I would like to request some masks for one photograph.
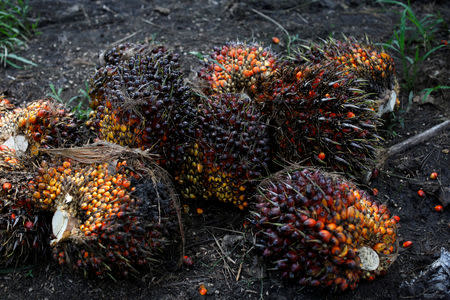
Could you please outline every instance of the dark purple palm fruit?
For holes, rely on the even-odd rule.
[[[385,205],[374,202],[366,192],[359,189],[351,182],[340,176],[313,169],[292,168],[281,172],[263,182],[256,197],[256,205],[252,207],[252,221],[256,229],[256,244],[264,258],[271,267],[281,273],[283,278],[297,282],[302,285],[329,287],[335,290],[354,289],[361,279],[373,280],[376,276],[386,273],[388,268],[396,258],[397,254],[396,222]]]
[[[91,106],[93,110],[87,124],[98,134],[99,138],[117,144],[134,148],[148,149],[160,155],[159,164],[165,165],[174,161],[178,148],[183,146],[187,136],[192,135],[188,130],[188,122],[192,117],[193,108],[191,106],[192,91],[185,85],[178,61],[178,55],[161,46],[153,47],[141,45],[126,44],[115,47],[104,54],[104,64],[99,66],[91,81]]]
[[[195,130],[195,137],[189,148],[184,153],[183,162],[175,173],[175,178],[182,197],[189,199],[214,199],[224,202],[232,203],[242,209],[248,205],[248,197],[253,193],[258,181],[267,174],[267,170],[271,155],[267,125],[265,119],[253,101],[243,94],[219,94],[208,98],[200,98],[197,107],[197,115],[191,125]]]

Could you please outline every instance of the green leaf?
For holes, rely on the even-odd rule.
[[[33,62],[29,60],[22,57],[16,55],[12,53],[11,53],[6,56],[9,58],[11,58],[24,63],[27,64],[34,66],[36,66],[38,65]]]
[[[435,47],[427,52],[423,57],[422,60],[425,61],[428,57],[429,56],[434,52],[441,48],[445,47],[447,45],[440,45],[436,47]]]
[[[422,90],[422,92],[426,92],[425,93],[422,99],[422,102],[425,102],[428,97],[431,93],[440,89],[450,89],[450,86],[443,86],[439,85],[432,88],[427,88]]]

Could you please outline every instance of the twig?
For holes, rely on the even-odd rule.
[[[89,16],[86,11],[83,5],[81,5],[81,8],[84,15],[90,27],[92,24],[92,23],[89,17]]]
[[[231,263],[236,264],[236,262],[229,257],[225,252],[218,241],[216,237],[212,234],[213,237],[219,249],[223,256],[227,258]]]
[[[214,229],[226,231],[239,234],[244,235],[244,232],[242,232],[230,229],[217,227],[215,226],[206,226],[204,227]]]
[[[270,21],[280,28],[286,35],[289,39],[290,36],[287,30],[279,23],[273,19],[266,15],[260,12],[255,9],[252,8],[251,10],[257,14]]]
[[[236,281],[239,281],[241,272],[242,271],[243,263],[242,261],[239,267],[238,272],[236,276]]]
[[[148,20],[142,19],[143,22],[154,26],[160,28],[161,28],[163,27],[159,25],[152,22]]]
[[[447,120],[429,129],[406,140],[397,144],[392,146],[386,150],[382,151],[380,155],[380,159],[378,163],[378,167],[382,167],[388,158],[392,156],[400,153],[411,147],[415,146],[435,136],[444,130],[450,127],[450,120]]]
[[[140,32],[142,30],[139,30],[121,39],[116,41],[111,44],[111,47],[115,46],[131,38]]]

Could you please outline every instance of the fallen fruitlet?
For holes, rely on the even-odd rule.
[[[189,266],[192,266],[193,265],[193,261],[191,257],[188,256],[184,256],[183,259],[183,263]]]
[[[403,248],[408,248],[413,245],[412,241],[406,241],[402,244]]]
[[[417,192],[417,194],[421,197],[425,197],[426,196],[425,192],[421,189],[420,188]]]
[[[202,284],[201,286],[200,284],[199,291],[200,295],[205,295],[207,294],[207,290],[205,286]]]
[[[379,192],[377,188],[373,188],[372,190],[372,194],[375,196],[377,196]]]
[[[396,258],[398,247],[396,222],[391,216],[386,206],[373,201],[367,193],[359,189],[352,183],[339,176],[312,169],[304,169],[295,167],[281,172],[261,183],[257,197],[257,204],[252,207],[252,222],[256,228],[256,245],[271,268],[280,272],[283,278],[295,281],[301,285],[320,286],[343,290],[355,288],[361,279],[371,280],[380,274],[384,274]]]
[[[441,205],[436,205],[434,208],[434,210],[438,212],[442,212],[443,210],[443,206]]]

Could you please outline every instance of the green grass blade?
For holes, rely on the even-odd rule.
[[[21,62],[27,64],[34,66],[36,66],[38,65],[33,62],[20,56],[18,56],[12,53],[11,53],[6,56],[9,58],[11,58]]]
[[[422,58],[423,62],[424,61],[434,52],[440,49],[441,48],[445,47],[447,45],[440,45],[438,46],[437,46],[427,52]]]

